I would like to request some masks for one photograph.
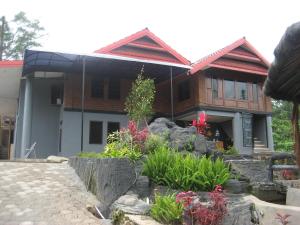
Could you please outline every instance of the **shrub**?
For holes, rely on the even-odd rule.
[[[156,194],[154,203],[151,207],[150,213],[151,217],[158,221],[159,222],[161,222],[165,224],[178,224],[178,225],[182,224],[183,205],[179,202],[176,202],[176,198],[174,194],[173,195],[169,195],[163,196],[157,195]]]
[[[112,142],[112,143],[107,144],[105,148],[105,151],[101,153],[91,152],[82,152],[78,154],[79,157],[84,158],[128,158],[133,161],[135,161],[139,160],[142,156],[141,152],[140,152],[136,150],[131,150],[126,147],[121,148],[117,148],[117,144],[116,142]]]
[[[224,154],[229,155],[238,155],[239,153],[239,152],[234,146],[230,146],[227,150],[224,151]]]
[[[226,206],[227,202],[224,195],[223,195],[221,186],[217,185],[213,191],[209,193],[210,201],[205,205],[200,202],[196,193],[190,191],[186,192],[179,193],[176,197],[176,202],[182,203],[184,207],[184,214],[183,218],[184,220],[184,224],[189,225],[194,225],[192,224],[201,225],[220,225],[223,220],[227,212],[227,208]]]
[[[165,137],[163,136],[156,135],[154,134],[150,134],[147,138],[145,142],[144,149],[145,147],[145,152],[149,152],[147,153],[153,152],[157,149],[161,147],[167,147],[168,145],[168,143]]]
[[[168,186],[174,189],[201,191],[208,191],[213,190],[216,185],[223,185],[230,177],[229,167],[220,159],[213,161],[209,158],[203,157],[199,158],[190,154],[185,156],[166,147],[159,147],[156,151],[149,154],[147,159],[144,163],[143,173],[149,177],[154,183]]]

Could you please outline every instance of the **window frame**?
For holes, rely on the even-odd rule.
[[[191,98],[190,83],[190,80],[185,80],[183,81],[179,83],[178,82],[177,89],[177,101],[180,102],[187,100]],[[186,84],[186,88],[185,86]]]
[[[104,79],[94,78],[92,78],[91,81],[91,86],[90,84],[91,89],[90,92],[90,96],[91,98],[100,99],[104,99],[105,95],[105,84]],[[100,88],[100,95],[95,95],[94,88],[98,88],[96,87]],[[98,83],[99,85],[99,87],[95,84]]]
[[[120,122],[116,121],[107,121],[107,130],[106,128],[107,132],[107,136],[112,133],[116,131],[119,131],[121,126]],[[118,124],[118,129],[114,131],[109,132],[109,124]]]
[[[108,95],[107,93],[108,99],[113,100],[120,100],[121,98],[121,80],[119,79],[109,79],[108,82]],[[119,84],[115,86],[115,87],[117,86],[118,88],[118,89],[117,92],[118,90],[117,96],[114,96],[115,92],[111,92],[112,88],[113,90],[112,86],[114,85],[112,85],[115,81],[115,85],[117,83]]]
[[[219,90],[218,90],[219,88],[218,79],[213,77],[211,78],[211,82],[212,98],[214,99],[219,98]],[[215,86],[216,84],[216,88],[215,90]]]
[[[236,86],[235,82],[236,84],[235,80],[227,79],[223,79],[223,84],[224,88],[223,93],[224,91],[224,99],[235,100],[236,100]],[[233,84],[233,89],[231,89],[233,92],[233,98],[229,97],[226,96],[226,82],[232,82]]]
[[[249,99],[249,95],[248,84],[247,82],[237,81],[236,80],[236,85],[237,97],[236,95],[237,100],[242,101],[248,101]],[[242,98],[241,85],[245,85],[246,90],[245,94],[245,98]]]
[[[103,121],[91,120],[89,122],[89,144],[92,145],[99,145],[103,144]],[[92,123],[99,123],[101,126],[100,141],[97,141],[91,140],[95,138],[91,136],[92,134]]]

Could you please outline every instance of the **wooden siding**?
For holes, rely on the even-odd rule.
[[[243,74],[232,71],[220,70],[211,70],[206,72],[200,72],[194,75],[198,76],[199,87],[201,87],[205,90],[199,90],[199,97],[200,101],[198,102],[199,106],[205,106],[225,108],[232,109],[240,109],[252,111],[265,112],[272,112],[271,98],[264,96],[262,89],[264,80],[260,77],[256,77],[252,75],[247,74]],[[233,99],[226,99],[224,95],[224,79],[229,79],[234,81],[235,93],[237,97],[237,81],[245,82],[247,86],[247,91],[248,98],[247,100]],[[218,85],[218,96],[214,98],[212,91],[212,78],[217,79]],[[254,101],[253,96],[253,83],[256,83],[258,88],[258,101]]]

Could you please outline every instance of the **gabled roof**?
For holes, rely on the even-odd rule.
[[[201,70],[204,70],[211,67],[238,71],[255,74],[267,76],[267,71],[270,65],[270,63],[249,43],[244,37],[227,46],[203,58],[192,64],[192,68],[189,74],[194,74]]]
[[[164,61],[169,62],[186,65],[190,65],[190,62],[155,35],[147,28],[142,30],[127,37],[95,51],[95,53],[109,54],[114,55],[124,56],[142,59],[147,59],[159,61]]]
[[[3,60],[5,61],[0,61],[0,68],[16,67],[21,67],[23,64],[23,60]]]

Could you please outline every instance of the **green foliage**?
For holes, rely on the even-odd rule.
[[[133,82],[131,91],[126,99],[125,105],[125,109],[128,113],[129,118],[134,121],[138,123],[141,121],[146,120],[146,118],[152,115],[153,113],[153,105],[155,97],[155,87],[154,80],[152,79],[144,78],[144,70],[142,69],[136,80]]]
[[[189,154],[185,156],[166,147],[162,146],[155,151],[149,154],[147,159],[144,164],[144,174],[148,176],[154,183],[168,186],[174,189],[178,189],[186,191],[190,190],[197,191],[212,191],[216,185],[223,185],[230,177],[229,167],[220,159],[213,161],[209,158],[203,157],[199,158]]]
[[[272,127],[273,131],[273,135],[275,150],[278,151],[284,151],[289,152],[293,151],[294,145],[293,137],[293,133],[291,121],[292,111],[292,103],[291,103],[284,101],[275,101],[275,100],[272,102],[273,106]]]
[[[194,148],[194,143],[196,139],[196,135],[191,135],[185,143],[183,147],[184,150],[190,152],[194,151],[195,147]]]
[[[167,147],[168,145],[168,143],[165,137],[153,134],[150,134],[146,140],[145,145],[145,152],[153,152],[157,149],[161,147]]]
[[[24,12],[20,12],[15,15],[14,19],[9,23],[5,21],[4,27],[3,44],[3,59],[22,59],[24,51],[26,48],[38,47],[42,45],[36,40],[43,36],[42,31],[43,33],[44,29],[40,24],[39,20],[29,20],[26,16]]]
[[[181,203],[177,203],[175,194],[171,194],[173,195],[160,196],[162,195],[157,195],[156,194],[154,203],[151,208],[150,213],[151,217],[158,221],[159,222],[166,224],[182,224],[183,206]]]
[[[142,157],[142,153],[140,151],[136,150],[131,150],[126,147],[119,148],[118,149],[116,141],[111,143],[107,144],[105,148],[105,151],[101,153],[91,152],[82,152],[78,154],[79,157],[84,158],[128,158],[133,161],[137,161],[138,160]]]
[[[227,155],[238,155],[239,153],[239,152],[234,146],[230,146],[227,150],[224,151],[224,154]]]
[[[112,215],[112,224],[115,225],[121,225],[121,223],[123,220],[125,216],[125,213],[123,211],[119,210],[115,211],[114,211]]]

